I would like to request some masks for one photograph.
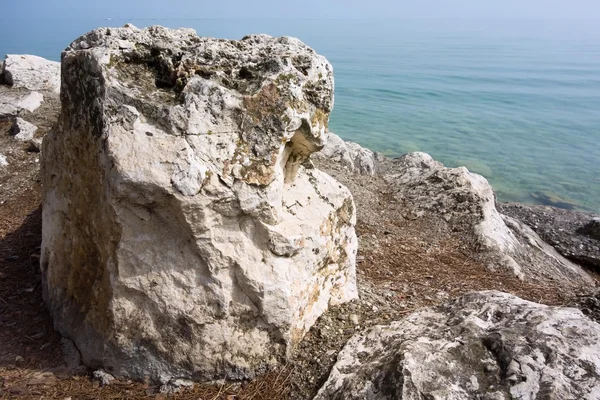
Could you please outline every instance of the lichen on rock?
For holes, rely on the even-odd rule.
[[[357,247],[354,204],[350,192],[324,173],[303,167],[309,155],[325,145],[328,116],[333,106],[333,71],[327,60],[295,38],[254,35],[235,41],[198,37],[193,30],[152,27],[141,30],[129,25],[121,29],[99,28],[77,39],[62,55],[62,111],[58,127],[43,142],[43,237],[41,263],[45,297],[59,330],[74,341],[88,367],[101,368],[114,375],[167,382],[174,378],[197,379],[246,379],[281,362],[328,306],[356,298],[355,261]]]
[[[575,309],[546,306],[522,300],[509,294],[494,291],[472,293],[433,308],[424,309],[389,325],[376,326],[361,334],[355,335],[338,355],[337,362],[315,400],[359,399],[364,400],[421,399],[444,400],[481,399],[491,400],[502,399],[598,399],[600,394],[600,326]]]

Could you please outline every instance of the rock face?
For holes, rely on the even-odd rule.
[[[47,60],[41,57],[30,55],[7,55],[0,73],[3,75],[5,83],[16,88],[24,88],[33,91],[47,90],[57,93],[60,91],[60,63]]]
[[[381,154],[362,147],[356,143],[345,141],[336,134],[329,132],[329,137],[327,142],[323,149],[312,156],[315,158],[327,159],[338,162],[346,167],[352,172],[365,175],[374,175],[380,170],[379,166],[385,157]]]
[[[314,400],[359,399],[423,399],[442,400],[477,399],[493,400],[510,399],[532,400],[539,399],[600,399],[600,325],[590,320],[577,309],[550,307],[525,301],[508,294],[497,292],[481,292],[467,295],[436,308],[423,310],[390,325],[374,327],[365,334],[354,336],[341,352],[328,380]]]
[[[194,31],[153,27],[141,30],[130,25],[120,29],[96,29],[77,40],[62,54],[62,111],[58,129],[47,136],[43,144],[43,236],[41,264],[46,299],[58,329],[76,343],[88,367],[103,368],[112,375],[167,381],[173,378],[247,378],[282,360],[328,306],[356,298],[355,261],[357,247],[354,204],[349,191],[323,172],[303,166],[309,155],[324,146],[329,114],[333,105],[333,72],[327,60],[296,39],[249,36],[239,41],[199,38]]]
[[[464,234],[465,239],[471,243],[489,267],[506,269],[522,279],[542,279],[559,280],[576,284],[593,284],[592,278],[578,266],[563,258],[550,246],[541,240],[538,235],[525,225],[509,217],[501,215],[496,209],[493,190],[485,178],[470,172],[465,168],[447,168],[424,153],[410,153],[394,161],[393,171],[385,178],[390,184],[395,197],[401,201],[407,211],[407,218],[418,218],[426,215],[439,217],[454,231]]]
[[[530,226],[545,241],[551,245],[563,256],[578,263],[595,268],[600,268],[600,235],[600,223],[600,217],[589,213],[568,210],[547,206],[519,204],[515,203],[498,203],[499,211]]]

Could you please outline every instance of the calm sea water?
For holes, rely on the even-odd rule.
[[[171,27],[193,27],[200,35],[231,38],[239,38],[249,33],[265,33],[298,37],[326,56],[334,66],[336,82],[336,106],[331,118],[331,130],[343,137],[392,156],[414,151],[424,151],[450,166],[464,165],[489,179],[500,200],[547,204],[549,198],[600,213],[600,22],[469,21],[331,20],[138,20],[134,18],[105,20],[103,15],[96,20],[0,20],[0,53],[31,53],[58,61],[62,49],[80,34],[99,26],[120,26],[129,21],[140,27],[158,24]]]

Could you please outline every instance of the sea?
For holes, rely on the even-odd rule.
[[[100,16],[95,19],[3,19],[0,23],[0,53],[33,54],[59,61],[61,50],[81,34],[100,26],[121,26],[128,21],[139,27],[157,25],[194,28],[202,36],[238,39],[249,33],[263,33],[298,37],[330,60],[335,72],[335,107],[330,120],[330,130],[345,138],[392,157],[415,151],[427,152],[448,166],[463,166],[487,178],[495,190],[498,200],[551,205],[600,213],[600,21],[468,20],[420,20],[408,19],[346,20],[328,19],[160,19],[110,18]]]

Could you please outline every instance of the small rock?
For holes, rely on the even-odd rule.
[[[34,125],[26,121],[19,117],[17,117],[14,122],[10,129],[10,134],[14,136],[18,140],[25,142],[32,140],[34,135],[38,128]]]
[[[21,356],[16,356],[15,359],[15,361],[17,364],[22,363],[25,361],[23,357]]]
[[[0,154],[0,167],[8,166],[9,165],[5,155]]]
[[[28,151],[33,152],[41,152],[42,144],[42,138],[32,138],[29,142],[29,144]]]
[[[101,386],[105,386],[110,385],[115,378],[111,375],[101,369],[100,369],[93,372],[93,378],[100,383]]]
[[[166,384],[161,386],[159,392],[163,394],[172,394],[177,393],[186,388],[192,388],[195,384],[191,381],[183,379],[176,379],[170,381]]]

